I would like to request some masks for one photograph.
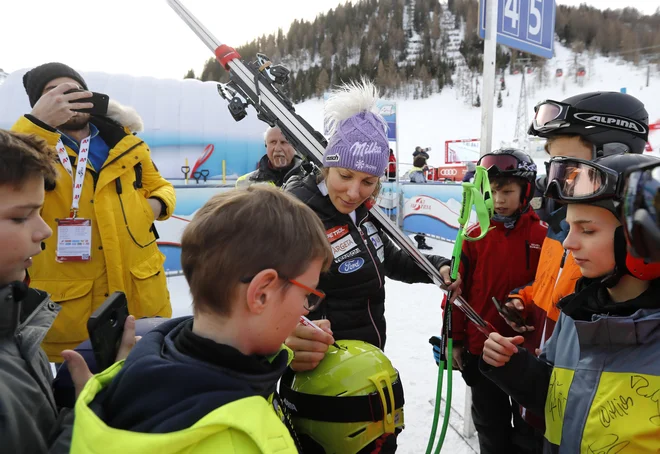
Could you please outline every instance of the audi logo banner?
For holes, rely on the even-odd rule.
[[[429,168],[427,175],[427,180],[432,181],[444,181],[448,180],[456,182],[461,182],[464,176],[467,171],[467,167],[464,165],[453,165],[451,166],[441,166],[433,168]]]

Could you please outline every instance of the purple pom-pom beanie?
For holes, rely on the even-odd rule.
[[[368,111],[363,111],[341,121],[334,134],[330,137],[328,145],[324,153],[323,162],[323,167],[340,167],[370,174],[379,177],[383,175],[389,161],[389,144],[385,128],[386,123],[380,116]]]

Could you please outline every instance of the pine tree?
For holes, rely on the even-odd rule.
[[[476,101],[474,107],[479,107],[477,108],[481,107],[481,102],[480,97],[477,93],[477,96]]]
[[[193,69],[189,69],[185,76],[184,75],[184,79],[194,79],[195,77],[195,75]]]
[[[501,108],[503,106],[503,102],[502,98],[501,91],[498,93],[497,106],[499,108]],[[480,101],[478,97],[478,102]]]
[[[361,41],[360,50],[359,65],[362,70],[365,70],[370,65],[369,46],[368,41],[364,35]]]
[[[429,97],[432,93],[431,77],[427,68],[423,63],[419,71],[419,77],[421,80],[422,85],[421,96],[423,98]]]
[[[228,80],[228,74],[220,65],[215,58],[209,58],[205,64],[201,75],[200,76],[200,80],[205,81],[215,81],[224,82]]]
[[[324,68],[320,73],[316,82],[316,97],[322,97],[324,93],[328,90],[329,86],[329,77],[327,72]]]
[[[389,81],[389,77],[386,70],[382,60],[380,60],[378,64],[377,70],[376,81],[376,85],[383,93],[387,93],[387,88],[388,90],[390,84]]]

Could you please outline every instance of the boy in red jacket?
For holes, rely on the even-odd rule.
[[[505,302],[509,291],[534,279],[542,244],[547,232],[547,226],[529,206],[533,191],[536,175],[536,166],[531,158],[522,151],[514,149],[501,149],[482,156],[478,164],[488,170],[495,212],[491,222],[491,229],[483,240],[476,241],[465,241],[463,245],[460,272],[464,279],[462,287],[464,297],[484,319],[488,321],[504,336],[517,335],[500,315],[492,299],[496,298],[498,302]],[[478,361],[486,338],[466,318],[462,311],[454,310],[452,314],[454,347],[453,351],[454,367],[461,369],[465,381],[472,391],[472,416],[479,438],[481,454],[522,453],[535,453],[543,440],[521,419],[517,404],[478,371]],[[470,237],[476,237],[481,233],[477,224],[468,231]]]

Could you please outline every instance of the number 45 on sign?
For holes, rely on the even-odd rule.
[[[497,43],[546,58],[553,58],[555,15],[555,0],[480,0],[479,33],[481,37],[485,38],[486,10],[487,1],[498,1]]]

